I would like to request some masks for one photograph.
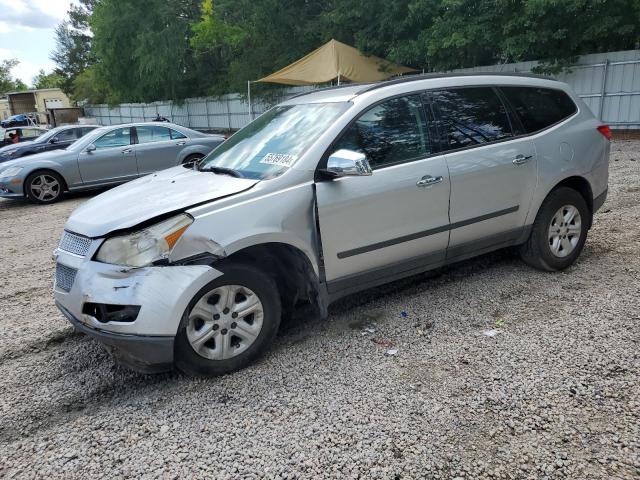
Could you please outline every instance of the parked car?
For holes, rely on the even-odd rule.
[[[610,131],[565,83],[528,75],[447,75],[411,77],[372,85],[354,85],[303,94],[275,107],[235,134],[198,164],[198,170],[175,167],[111,190],[81,205],[69,218],[55,255],[57,265],[54,294],[58,307],[75,327],[108,345],[122,362],[142,370],[177,368],[193,375],[219,375],[243,368],[265,352],[275,335],[282,316],[289,316],[296,306],[307,301],[325,316],[328,303],[349,294],[504,247],[517,247],[526,263],[545,271],[563,270],[578,259],[595,213],[607,196]]]
[[[186,163],[190,164],[201,159],[224,141],[224,137],[217,135],[207,135],[175,124],[137,123],[97,128],[63,150],[58,150],[41,153],[25,158],[4,162],[0,168],[0,198],[27,198],[36,203],[52,203],[59,200],[65,191],[80,191],[116,185],[170,167]]]
[[[4,131],[2,140],[0,143],[0,148],[9,145],[15,145],[12,136],[17,135],[18,139],[17,143],[31,141],[37,138],[47,132],[48,130],[38,127],[10,127]]]
[[[93,130],[99,127],[98,125],[71,125],[67,126],[63,126],[52,129],[30,141],[23,141],[17,144],[13,144],[0,148],[0,164],[6,161],[52,150],[58,150],[66,148],[77,140]]]
[[[29,115],[25,114],[17,114],[19,115],[14,115],[0,122],[0,127],[5,128],[20,126],[28,126],[32,124],[33,120]]]

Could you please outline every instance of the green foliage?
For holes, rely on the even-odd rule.
[[[640,0],[366,0],[326,0],[322,2],[306,0],[150,0],[133,2],[129,0],[81,0],[80,6],[71,8],[69,20],[58,26],[58,47],[53,56],[64,79],[63,88],[73,91],[74,98],[101,98],[109,102],[178,99],[200,95],[244,91],[247,80],[255,80],[287,65],[333,38],[355,46],[364,52],[427,71],[432,71],[528,60],[542,60],[539,71],[553,73],[567,67],[581,54],[636,48],[640,39]],[[255,93],[260,94],[277,87],[256,84]]]
[[[144,2],[132,2],[128,0],[101,0],[95,7],[90,23],[93,34],[92,47],[98,61],[95,65],[95,75],[109,90],[109,102],[144,102],[165,99],[181,99],[202,93],[206,84],[208,61],[203,56],[196,61],[190,46],[193,20],[200,14],[200,2],[196,0],[148,0]]]
[[[36,77],[33,78],[33,88],[37,89],[54,88],[60,88],[64,80],[64,78],[61,74],[54,72],[47,74],[41,68]]]
[[[8,92],[26,90],[27,86],[19,79],[12,78],[11,71],[12,69],[19,64],[19,60],[14,59],[4,60],[0,63],[0,95],[4,95]]]
[[[89,29],[89,20],[97,0],[81,0],[78,5],[72,4],[68,13],[69,18],[56,27],[56,47],[50,58],[57,64],[55,71],[62,79],[59,86],[66,94],[76,99],[82,99],[74,94],[74,83],[77,77],[81,74],[95,62],[95,57],[91,49],[91,37]]]

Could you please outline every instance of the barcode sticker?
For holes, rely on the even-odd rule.
[[[267,153],[259,163],[265,164],[276,165],[287,167],[291,167],[295,162],[297,158],[296,156],[285,154]]]

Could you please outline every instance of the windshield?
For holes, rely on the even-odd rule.
[[[207,156],[199,165],[199,170],[231,170],[244,178],[264,180],[278,176],[291,167],[304,152],[351,104],[346,102],[320,103],[276,106],[236,133]]]
[[[45,143],[60,131],[62,130],[62,127],[58,127],[48,131],[35,139],[33,143]]]

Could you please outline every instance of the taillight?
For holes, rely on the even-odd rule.
[[[607,140],[611,140],[612,138],[612,133],[610,127],[606,125],[601,125],[597,127],[597,129]]]

